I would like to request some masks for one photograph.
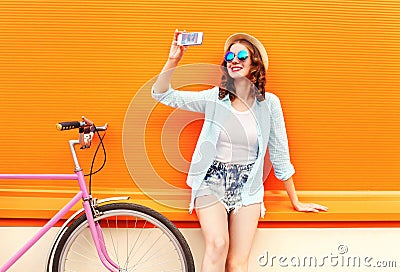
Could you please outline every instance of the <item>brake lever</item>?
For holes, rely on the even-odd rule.
[[[94,133],[95,129],[94,126],[87,126],[89,127],[84,127],[79,134],[79,142],[81,146],[81,150],[82,149],[90,148]]]
[[[80,128],[79,135],[79,143],[82,149],[90,148],[93,137],[94,134],[96,130],[99,131],[106,131],[108,126],[107,122],[104,126],[98,127],[96,127],[92,121],[87,118],[83,116],[82,117],[83,122],[85,122],[85,126]]]

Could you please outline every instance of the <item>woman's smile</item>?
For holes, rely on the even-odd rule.
[[[243,69],[243,67],[237,66],[232,66],[231,68],[232,72],[237,72]]]

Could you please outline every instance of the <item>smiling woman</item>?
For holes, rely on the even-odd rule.
[[[199,92],[175,91],[171,86],[171,76],[189,47],[177,45],[177,37],[182,33],[176,29],[167,61],[153,86],[152,95],[155,99],[168,106],[205,114],[206,123],[203,127],[192,158],[187,180],[187,184],[192,188],[190,211],[195,207],[206,245],[201,271],[248,271],[248,261],[259,217],[264,217],[265,210],[263,200],[264,196],[263,177],[264,160],[268,146],[270,158],[274,167],[275,175],[282,180],[294,209],[298,211],[327,211],[327,207],[311,203],[306,204],[299,201],[292,178],[294,168],[290,161],[287,136],[282,111],[279,100],[275,95],[265,92],[264,88],[268,59],[264,46],[253,36],[243,33],[234,34],[227,39],[225,47],[226,51],[222,68],[227,70],[222,77],[222,86]]]

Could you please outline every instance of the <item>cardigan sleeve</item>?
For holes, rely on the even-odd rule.
[[[152,97],[161,103],[171,107],[178,108],[185,110],[204,113],[206,106],[207,102],[213,100],[213,96],[216,96],[218,91],[218,87],[214,87],[210,89],[201,91],[182,91],[173,89],[170,85],[169,89],[163,93],[155,93],[153,85],[152,92]]]
[[[271,121],[270,136],[268,143],[269,154],[274,170],[275,175],[278,179],[283,180],[287,180],[295,173],[295,169],[290,160],[288,141],[283,113],[281,105],[279,98],[275,95],[271,95],[269,108]]]

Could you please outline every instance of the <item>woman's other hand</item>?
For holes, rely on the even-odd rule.
[[[299,202],[295,204],[293,204],[295,210],[301,212],[315,212],[324,211],[328,211],[328,207],[313,203],[305,203]]]

